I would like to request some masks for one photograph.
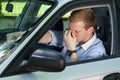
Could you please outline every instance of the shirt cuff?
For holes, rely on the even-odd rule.
[[[57,39],[54,32],[50,30],[49,31],[50,33],[52,38],[51,42],[48,44],[51,45],[57,46],[56,42],[57,44]]]

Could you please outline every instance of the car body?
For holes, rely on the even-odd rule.
[[[120,0],[30,0],[26,1],[20,1],[22,2],[16,1],[16,2],[12,1],[10,2],[4,7],[2,9],[6,9],[7,12],[5,17],[5,13],[0,12],[4,22],[5,19],[6,21],[6,16],[11,21],[13,20],[12,28],[6,28],[0,29],[0,39],[1,37],[0,46],[0,51],[1,49],[0,56],[0,80],[28,80],[26,79],[33,80],[103,80],[116,79],[116,78],[120,79],[120,73],[119,75],[120,69],[120,56],[119,58],[120,52],[119,54],[120,46],[120,39],[119,35],[120,31],[120,22],[119,24],[120,18]],[[92,8],[96,15],[99,15],[107,17],[107,22],[100,22],[96,20],[97,31],[96,32],[98,31],[98,36],[102,39],[103,37],[103,42],[108,43],[107,45],[109,49],[106,49],[107,52],[109,56],[95,59],[86,60],[74,62],[66,63],[64,59],[59,53],[59,52],[51,49],[51,47],[41,44],[38,45],[38,41],[44,36],[44,34],[54,26],[62,17],[64,21],[67,21],[68,16],[65,15],[69,15],[71,11],[78,9],[82,9],[83,8]],[[21,7],[17,9],[18,12],[20,10],[22,11],[17,16],[13,15],[12,19],[11,17],[10,17],[14,11],[15,6],[14,6],[17,2],[17,5],[21,4],[25,4],[24,5],[21,10]],[[4,1],[0,3],[8,3]],[[63,27],[62,29],[56,28],[59,30],[63,30]],[[39,13],[42,9],[43,11]],[[5,24],[9,23],[7,22],[7,20]],[[105,30],[106,31],[101,31],[101,30]],[[100,24],[104,23],[104,25]],[[67,26],[66,24],[63,26]],[[98,20],[101,19],[100,17]],[[111,74],[110,76],[108,75]]]

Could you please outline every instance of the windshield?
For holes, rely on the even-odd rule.
[[[48,2],[42,1],[38,0],[40,1],[35,0],[31,1],[25,0],[15,0],[11,2],[7,2],[11,0],[6,1],[8,0],[3,0],[1,1],[0,2],[0,64],[9,57],[16,48],[18,48],[19,44],[23,42],[28,35],[27,35],[31,29],[36,24],[38,20],[41,20],[46,13],[52,8],[53,4]],[[26,34],[27,36],[25,36]]]

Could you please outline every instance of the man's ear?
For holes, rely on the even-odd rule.
[[[88,32],[91,33],[95,32],[94,31],[94,27],[92,26],[88,28]]]

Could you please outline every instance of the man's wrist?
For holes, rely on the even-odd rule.
[[[69,56],[73,55],[71,54],[78,52],[75,50],[67,50],[68,57]]]

